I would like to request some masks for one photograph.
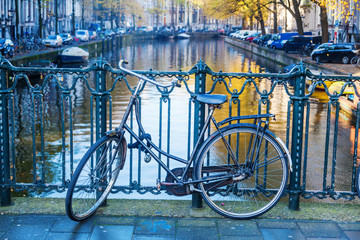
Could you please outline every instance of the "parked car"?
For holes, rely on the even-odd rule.
[[[153,30],[153,28],[149,26],[143,26],[137,29],[137,31],[141,33],[143,33],[152,32]]]
[[[60,35],[61,39],[62,37],[63,44],[71,44],[73,41],[73,37],[68,33],[63,33],[61,34]]]
[[[125,30],[122,28],[118,28],[117,30],[116,28],[116,33],[119,34],[125,34]]]
[[[56,47],[61,47],[63,43],[63,41],[60,35],[50,35],[45,39],[44,38],[43,43],[45,46]]]
[[[257,32],[253,34],[252,34],[247,37],[246,38],[245,40],[249,42],[252,42],[254,39],[255,38],[261,35],[261,34]]]
[[[106,31],[105,29],[104,36],[106,37],[110,37],[114,35],[116,35],[114,34],[116,33],[111,30],[107,29]]]
[[[96,40],[97,39],[97,35],[96,31],[89,31],[89,36],[90,40]]]
[[[270,48],[275,49],[283,49],[283,47],[287,40],[294,36],[298,35],[298,33],[296,32],[288,32],[284,33],[281,33],[277,34],[273,41],[272,41],[270,45],[268,45]],[[304,35],[312,35],[312,33],[310,32],[305,32]]]
[[[271,39],[271,37],[275,34],[266,34],[264,35],[254,39],[253,42],[254,43],[258,44],[259,45],[264,46],[267,42],[267,41]]]
[[[272,43],[273,42],[277,39],[278,35],[277,37],[278,34],[273,34],[269,40],[265,42],[264,42],[263,46],[265,46],[269,48],[270,48],[270,47]]]
[[[75,34],[75,37],[79,39],[81,41],[88,41],[90,40],[89,31],[87,30],[77,30]]]
[[[230,33],[230,35],[229,36],[233,38],[237,38],[237,37],[241,32],[241,30],[237,30],[237,31]]]
[[[302,50],[304,46],[308,45],[309,44],[313,44],[320,45],[322,41],[322,37],[320,36],[294,36],[287,40],[283,47],[283,48],[286,53],[291,52],[298,52]]]
[[[340,62],[344,64],[346,64],[350,63],[351,58],[359,54],[360,45],[359,44],[351,43],[340,43],[334,44],[328,43],[324,43],[317,48],[311,53],[311,57],[314,61],[321,62],[325,61],[332,62]]]

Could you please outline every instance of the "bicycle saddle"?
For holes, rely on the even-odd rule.
[[[227,97],[226,95],[214,94],[198,94],[196,97],[196,99],[200,102],[212,105],[217,105],[225,103],[227,101]]]

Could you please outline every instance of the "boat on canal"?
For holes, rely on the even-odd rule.
[[[86,51],[78,47],[70,47],[63,50],[63,51],[60,55],[60,59],[61,63],[76,63],[88,61],[89,57],[89,53]]]
[[[176,38],[179,39],[189,39],[190,37],[190,35],[186,33],[181,33],[177,35]]]

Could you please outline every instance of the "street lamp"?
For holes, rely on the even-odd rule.
[[[8,17],[5,17],[5,16],[3,13],[0,18],[0,22],[2,33],[2,38],[5,38],[6,37],[5,32],[6,34],[6,26],[7,28],[9,21],[10,23],[10,28],[12,25],[12,20],[14,16],[15,11],[13,9],[9,9],[11,10],[8,10]],[[10,35],[10,31],[9,29],[9,33]]]

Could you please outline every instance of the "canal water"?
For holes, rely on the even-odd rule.
[[[144,70],[175,71],[181,69],[188,72],[201,58],[213,71],[234,72],[275,73],[283,71],[283,67],[260,57],[227,44],[221,39],[189,40],[168,40],[164,41],[154,40],[134,42],[130,45],[107,52],[103,56],[98,53],[93,54],[91,61],[101,56],[105,58],[114,68],[120,59],[125,59],[129,61],[128,69]],[[65,146],[62,141],[62,132],[61,93],[55,83],[50,83],[44,89],[44,140],[45,163],[39,162],[40,151],[35,151],[37,164],[33,165],[33,152],[31,130],[31,95],[26,87],[17,90],[15,105],[19,107],[15,114],[17,128],[15,137],[17,166],[16,173],[18,182],[32,182],[34,178],[34,168],[37,172],[36,179],[42,179],[41,174],[45,175],[46,183],[60,183],[63,178],[69,179],[69,167],[70,151],[68,143],[69,131],[64,132],[67,138]],[[306,188],[312,190],[321,190],[323,185],[324,151],[326,140],[327,97],[324,92],[318,91],[311,100],[309,139]],[[86,83],[76,85],[75,91],[70,100],[73,106],[73,116],[74,163],[77,164],[89,146],[90,136],[91,93],[87,90]],[[189,95],[184,86],[171,94],[171,107],[172,111],[170,125],[171,146],[163,145],[164,149],[169,148],[173,154],[185,158],[189,154],[187,150],[188,107]],[[342,115],[339,126],[335,184],[337,190],[348,190],[351,183],[353,140],[350,136],[354,129],[350,119]],[[160,95],[154,86],[147,86],[142,95],[142,118],[145,129],[151,133],[155,132],[155,142],[159,141],[159,119]],[[285,141],[286,137],[286,127],[289,97],[284,90],[284,86],[277,86],[271,96],[270,112],[276,114],[276,121],[271,122],[271,130]],[[145,186],[155,186],[158,167],[153,160],[151,163],[135,162],[133,166],[134,171],[124,173],[119,181],[127,184],[137,182]],[[119,123],[129,98],[130,94],[125,84],[119,84],[112,94],[113,114],[113,127]],[[258,112],[259,97],[254,88],[248,87],[240,97],[241,115],[254,114]],[[227,104],[223,109],[214,113],[217,121],[228,116]],[[272,89],[270,81],[259,81],[258,85],[261,91]],[[243,83],[232,81],[233,89],[240,89]],[[62,81],[70,83],[74,77],[64,75]],[[332,171],[331,157],[332,153],[328,157],[329,163],[327,174]],[[163,116],[164,136],[168,125],[167,119]],[[218,87],[215,93],[226,93],[225,87]],[[69,130],[69,118],[65,116],[65,128]],[[208,76],[207,83],[207,89],[211,89],[212,81]],[[193,90],[194,80],[189,79],[189,87]],[[129,79],[130,86],[135,86],[135,79]],[[331,122],[334,122],[334,114],[331,114]],[[48,196],[44,193],[36,196]],[[41,136],[36,136],[38,142]],[[331,184],[328,179],[326,185]],[[66,164],[62,166],[64,159]],[[92,74],[89,79],[91,83]],[[160,104],[167,104],[166,101]]]

